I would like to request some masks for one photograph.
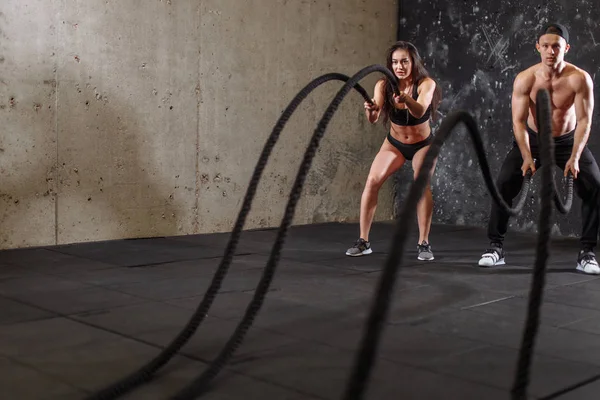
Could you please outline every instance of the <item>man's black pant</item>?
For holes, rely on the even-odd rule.
[[[600,224],[599,213],[600,171],[593,155],[586,145],[580,156],[578,178],[573,180],[577,195],[582,199],[582,225],[581,244],[583,249],[592,250],[597,243],[598,232]],[[513,200],[519,193],[524,179],[521,169],[523,162],[521,154],[515,141],[514,146],[505,159],[496,183],[502,197],[507,204],[512,207]],[[491,242],[503,243],[504,237],[508,229],[509,214],[505,212],[492,201],[491,214],[488,227],[488,236]],[[555,148],[555,164],[563,170],[571,155],[574,142],[574,131],[559,137],[554,138]],[[537,133],[528,127],[531,154],[536,161],[536,168],[540,167]]]

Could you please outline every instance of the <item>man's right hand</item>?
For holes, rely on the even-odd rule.
[[[524,176],[526,175],[528,170],[530,170],[532,175],[536,172],[535,162],[532,157],[529,157],[524,159],[521,169],[523,173],[523,177]]]

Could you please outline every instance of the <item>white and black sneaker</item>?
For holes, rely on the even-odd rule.
[[[588,274],[596,275],[600,274],[600,268],[593,252],[594,251],[589,251],[581,250],[579,254],[576,269],[577,271]]]
[[[356,256],[360,256],[367,255],[372,253],[372,248],[371,250],[370,242],[368,242],[361,238],[359,238],[351,248],[350,248],[346,251],[346,255],[356,257]]]
[[[505,265],[504,252],[502,247],[497,245],[493,243],[490,248],[485,251],[482,255],[478,263],[479,266],[484,267],[490,267],[500,265]]]

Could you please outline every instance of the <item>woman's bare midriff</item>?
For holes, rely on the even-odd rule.
[[[407,144],[411,144],[420,142],[426,139],[430,136],[431,130],[428,120],[418,125],[410,126],[401,126],[390,122],[391,126],[390,131],[391,136],[402,143]]]

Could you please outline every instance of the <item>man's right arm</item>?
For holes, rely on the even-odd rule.
[[[532,85],[531,80],[534,78],[527,72],[521,72],[516,77],[513,85],[512,102],[512,114],[513,130],[515,138],[525,165],[525,162],[533,164],[530,148],[529,138],[527,130],[527,121],[529,113],[530,97],[530,93]]]

